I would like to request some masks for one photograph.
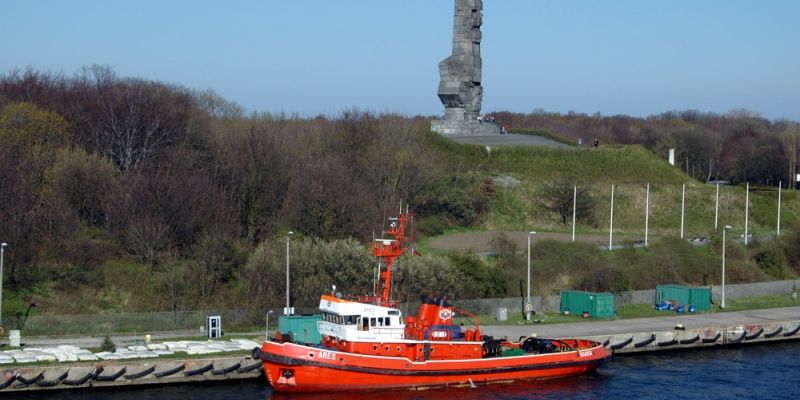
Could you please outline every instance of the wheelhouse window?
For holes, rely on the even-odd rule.
[[[323,321],[341,325],[358,325],[360,318],[360,316],[354,315],[340,315],[328,312],[323,312],[322,317]]]

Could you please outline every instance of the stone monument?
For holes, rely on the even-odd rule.
[[[482,61],[480,53],[482,14],[482,0],[455,0],[454,27],[453,31],[452,54],[439,63],[440,81],[438,95],[445,108],[444,119],[433,119],[431,129],[443,135],[473,135],[500,134],[500,128],[492,122],[479,120],[483,90],[481,85],[482,71]]]

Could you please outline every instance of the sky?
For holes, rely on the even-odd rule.
[[[454,0],[260,0],[256,1],[160,0],[0,0],[0,73],[29,68],[72,75],[86,65],[109,65],[120,75],[163,81],[193,89],[211,89],[251,111],[297,114],[302,116],[335,115],[352,108],[409,115],[442,115],[443,107],[436,96],[439,80],[437,63],[451,54]],[[746,108],[770,119],[800,119],[800,1],[792,0],[593,0],[484,0],[483,39],[483,112],[508,111],[527,113],[537,109],[565,113],[571,111],[590,114],[646,116],[668,111],[692,109],[717,113]]]

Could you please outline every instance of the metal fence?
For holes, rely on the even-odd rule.
[[[800,280],[787,280],[785,281],[777,281],[726,285],[726,299],[733,299],[762,296],[789,295],[800,287]],[[518,312],[522,315],[525,300],[521,297],[513,298],[499,298],[453,301],[454,306],[477,315],[494,315],[498,308],[506,308],[510,314]],[[646,290],[628,291],[616,293],[615,300],[616,307],[637,304],[655,304],[656,294],[655,288]],[[559,312],[560,306],[560,296],[555,294],[550,296],[531,296],[531,302],[537,312]],[[401,303],[401,309],[406,315],[415,313],[419,306],[418,302]],[[716,302],[720,300],[721,286],[712,285],[712,299]]]
[[[85,314],[71,315],[32,315],[25,322],[22,332],[24,336],[86,334],[101,335],[105,334],[168,331],[195,331],[200,334],[205,325],[207,316],[220,314],[225,330],[248,329],[265,323],[266,313],[249,310],[207,310],[168,312]],[[789,295],[800,287],[800,280],[779,281],[726,285],[726,299],[732,299],[776,295]],[[495,315],[498,308],[505,308],[510,313],[522,313],[524,302],[523,297],[462,300],[452,302],[456,307],[477,315]],[[655,289],[643,290],[616,293],[616,307],[633,304],[655,304]],[[560,295],[544,296],[532,296],[532,302],[537,312],[558,312],[560,305]],[[19,329],[23,320],[11,316],[3,315],[5,329]],[[418,309],[419,302],[400,303],[400,309],[406,315],[415,315]],[[719,301],[721,290],[719,285],[711,286],[713,301]],[[297,312],[312,312],[316,310],[298,308]],[[277,324],[278,312],[271,314]]]
[[[249,310],[209,310],[207,311],[189,311],[167,312],[85,314],[67,315],[34,315],[29,317],[22,328],[22,334],[27,336],[46,335],[93,334],[103,334],[192,330],[201,333],[205,326],[207,316],[214,315],[221,315],[224,329],[233,329],[263,324],[266,315],[257,314]],[[21,320],[3,316],[7,329],[19,329],[22,324]]]

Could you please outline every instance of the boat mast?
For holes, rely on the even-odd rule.
[[[375,294],[380,293],[380,298],[375,298],[378,305],[389,307],[395,305],[391,298],[391,289],[393,268],[395,260],[401,256],[408,248],[411,242],[411,237],[405,235],[406,225],[411,221],[413,214],[409,213],[407,208],[404,212],[401,204],[399,216],[395,218],[389,218],[390,222],[389,229],[383,232],[386,235],[392,237],[385,239],[377,239],[373,241],[371,251],[374,256],[379,258],[381,262],[386,268],[379,273],[379,278],[375,288]]]

